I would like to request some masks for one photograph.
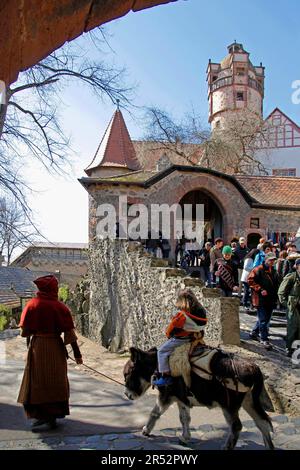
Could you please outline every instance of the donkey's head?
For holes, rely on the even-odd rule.
[[[157,366],[157,350],[154,348],[146,352],[131,346],[130,351],[131,357],[124,366],[123,375],[124,373],[125,385],[126,389],[124,394],[131,400],[135,400],[144,394],[151,385],[151,378]]]

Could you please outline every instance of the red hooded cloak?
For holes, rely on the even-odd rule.
[[[37,297],[30,300],[26,305],[22,313],[19,326],[31,333],[39,332],[48,333],[55,333],[59,334],[66,331],[73,330],[74,326],[70,311],[62,302],[58,301],[58,282],[55,276],[51,275],[40,277],[34,281],[38,288]]]

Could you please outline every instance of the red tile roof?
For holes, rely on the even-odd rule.
[[[84,186],[87,184],[117,184],[136,185],[148,187],[167,176],[174,171],[193,171],[196,173],[209,173],[213,175],[227,179],[233,183],[236,181],[244,192],[244,197],[248,195],[249,202],[252,207],[268,205],[283,209],[295,208],[300,209],[300,178],[294,177],[256,176],[245,176],[229,175],[197,166],[173,165],[168,169],[160,172],[148,171],[139,171],[124,175],[102,178],[83,178],[79,180]]]
[[[93,159],[91,163],[85,171],[89,176],[93,169],[100,167],[117,167],[126,168],[130,170],[140,170],[140,164],[136,156],[136,153],[129,134],[121,111],[117,109],[112,118],[107,128]]]
[[[266,204],[291,207],[292,206],[296,206],[300,207],[300,178],[294,177],[257,176],[235,176],[236,179],[253,198],[258,202],[262,204]]]

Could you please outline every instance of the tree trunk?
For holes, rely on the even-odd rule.
[[[0,140],[2,135],[5,121],[7,113],[8,103],[11,96],[11,93],[10,88],[7,88],[5,94],[5,98],[4,103],[0,105]]]

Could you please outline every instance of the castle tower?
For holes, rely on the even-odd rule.
[[[245,51],[242,44],[235,42],[228,46],[228,55],[223,59],[221,63],[213,63],[210,59],[207,69],[208,94],[209,108],[209,121],[213,130],[217,128],[222,128],[227,117],[240,110],[247,109],[262,117],[263,111],[264,85],[264,68],[260,62],[260,66],[253,66],[249,58],[249,53]]]
[[[84,170],[89,177],[105,177],[114,176],[139,170],[141,169],[139,162],[122,114],[118,107],[111,119],[107,128],[90,165]]]

